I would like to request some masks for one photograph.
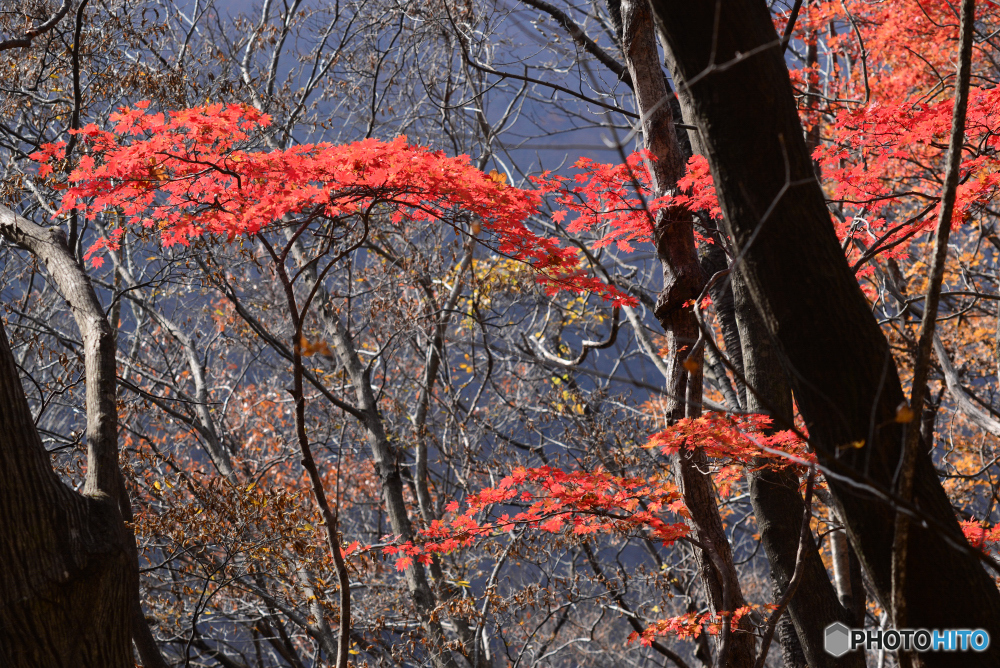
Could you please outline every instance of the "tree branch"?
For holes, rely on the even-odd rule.
[[[30,46],[34,38],[52,29],[69,11],[71,4],[71,0],[65,0],[55,14],[42,24],[25,32],[20,38],[13,38],[0,42],[0,52],[11,49],[18,48],[26,48]]]
[[[68,245],[65,233],[59,228],[45,228],[16,214],[0,204],[0,236],[32,253],[42,261],[67,302],[80,330],[85,352],[88,465],[84,494],[106,494],[116,500],[125,519],[131,518],[131,510],[118,465],[115,342],[113,333],[89,277],[77,263]]]
[[[810,522],[812,505],[813,485],[815,474],[815,467],[811,467],[807,482],[804,505],[804,509],[799,542],[793,574],[776,608],[769,617],[765,632],[762,637],[761,646],[753,668],[763,668],[778,621],[787,608],[801,580],[804,571],[805,557],[810,529]]]
[[[554,18],[563,26],[573,39],[578,44],[615,74],[620,80],[631,88],[633,85],[631,75],[626,68],[603,49],[583,31],[583,29],[564,12],[553,5],[543,0],[522,0],[523,3],[547,13]]]

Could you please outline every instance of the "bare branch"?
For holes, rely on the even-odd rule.
[[[30,46],[34,38],[52,29],[69,11],[71,4],[71,0],[65,0],[55,14],[42,24],[25,32],[21,37],[8,39],[0,42],[0,52],[11,49],[18,48],[26,48]]]

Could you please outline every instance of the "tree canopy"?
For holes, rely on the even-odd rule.
[[[216,2],[21,0],[0,11],[0,254],[0,666],[442,667],[655,665],[717,668],[996,665],[1000,644],[963,654],[872,648],[834,657],[825,642],[830,623],[863,630],[981,628],[1000,643],[1000,308],[998,9],[992,2],[814,0],[701,3],[654,0],[393,3],[288,0],[245,7]]]

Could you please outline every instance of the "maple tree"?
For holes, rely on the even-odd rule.
[[[5,99],[30,101],[0,127],[10,159],[1,190],[12,209],[68,232],[62,238],[11,214],[2,220],[6,249],[5,325],[12,353],[4,388],[27,393],[31,417],[6,431],[37,431],[61,478],[93,500],[110,494],[138,544],[142,617],[120,592],[116,646],[133,637],[144,665],[195,662],[223,665],[587,664],[658,661],[680,665],[832,665],[822,650],[822,628],[833,619],[862,627],[894,623],[892,550],[871,540],[872,517],[892,528],[892,485],[856,462],[872,447],[867,430],[827,432],[835,413],[800,378],[868,416],[875,399],[858,391],[895,368],[903,384],[880,398],[878,434],[918,426],[932,457],[917,492],[940,479],[933,521],[956,520],[942,559],[975,573],[960,539],[989,552],[997,542],[995,442],[996,248],[992,203],[996,189],[993,6],[979,6],[963,155],[926,403],[918,416],[901,406],[913,373],[954,108],[959,12],[946,2],[833,2],[733,4],[720,19],[719,55],[739,40],[761,39],[763,54],[785,33],[788,57],[763,78],[753,56],[702,75],[708,21],[672,43],[669,28],[697,18],[672,3],[611,2],[587,10],[532,0],[513,11],[494,3],[434,3],[405,12],[373,3],[315,8],[262,6],[259,18],[233,20],[234,44],[210,14],[121,23],[109,8],[67,2],[9,30],[3,67],[18,87],[35,75],[55,100],[43,104],[29,85]],[[776,152],[739,177],[720,148],[770,138],[773,109],[756,118],[759,86],[781,80],[788,70],[798,106],[784,92],[787,137],[805,128],[805,149],[789,152],[802,180],[820,173],[827,201],[813,191],[809,220],[834,220],[824,253],[804,254],[782,206],[805,201]],[[615,147],[546,173],[500,138],[557,132],[555,117],[602,126]],[[847,263],[840,284],[859,284],[868,302],[804,280],[819,258]],[[544,36],[544,47],[528,55],[503,29],[509,15]],[[679,96],[668,94],[650,10],[667,17],[667,72]],[[717,83],[730,75],[749,88],[734,112]],[[775,176],[749,206],[734,185]],[[876,498],[858,500],[845,480],[859,471]],[[796,266],[799,278],[768,287],[769,269]],[[913,590],[908,614],[925,614],[929,585]],[[286,69],[288,41],[317,46]],[[128,539],[115,544],[121,573],[129,571]],[[101,409],[87,409],[88,431],[78,422],[92,387]],[[576,72],[589,89],[558,80],[559,72]],[[632,134],[622,142],[612,118],[628,121]],[[924,569],[921,537],[910,570]],[[769,225],[748,229],[747,208]],[[757,20],[729,22],[743,8]],[[791,342],[803,322],[817,326]]]

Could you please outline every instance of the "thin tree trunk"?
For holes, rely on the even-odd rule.
[[[668,419],[674,420],[700,415],[702,399],[702,360],[699,354],[688,359],[700,331],[690,302],[698,297],[704,281],[694,243],[692,214],[685,207],[675,207],[661,213],[655,222],[654,241],[663,271],[663,289],[659,297],[655,313],[667,336],[670,356],[667,362]],[[622,48],[632,81],[646,145],[655,159],[650,167],[657,196],[677,193],[677,182],[684,174],[686,161],[677,140],[669,101],[671,97],[660,62],[651,11],[645,0],[624,0],[621,4]],[[708,473],[704,452],[681,452],[674,459],[673,466],[675,478],[689,512],[693,537],[703,548],[696,550],[712,613],[732,612],[746,605],[733,561],[731,549],[719,514],[714,486]],[[753,666],[756,640],[750,631],[749,618],[742,619],[738,629],[729,629],[729,618],[725,616],[719,640],[719,664],[736,668]]]
[[[370,375],[361,361],[355,346],[338,315],[331,296],[319,282],[315,264],[307,264],[299,244],[292,245],[292,254],[298,265],[307,267],[303,275],[305,285],[311,292],[315,290],[316,312],[332,341],[335,354],[351,380],[360,421],[365,429],[375,468],[381,482],[383,500],[393,533],[403,542],[414,539],[414,532],[404,499],[403,484],[397,452],[388,439],[372,388]],[[410,596],[430,644],[428,648],[432,663],[439,668],[455,668],[457,664],[451,652],[445,648],[447,638],[434,612],[437,601],[429,582],[423,565],[415,561],[404,573]]]

